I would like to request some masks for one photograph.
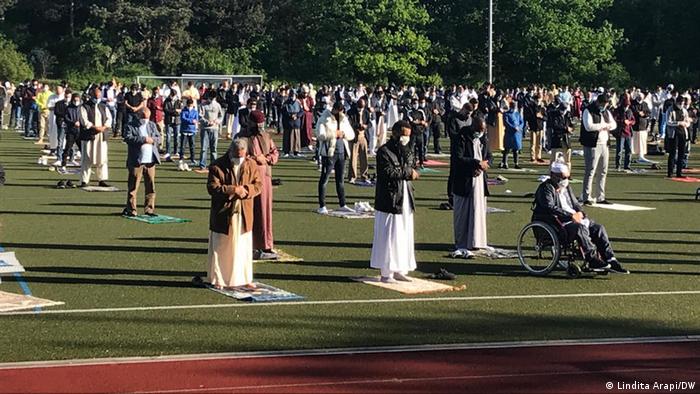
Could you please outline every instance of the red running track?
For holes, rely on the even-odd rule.
[[[164,392],[219,393],[227,392],[304,393],[317,392],[336,393],[437,392],[444,393],[465,392],[488,393],[566,393],[643,392],[639,390],[617,390],[617,382],[672,383],[685,381],[696,382],[694,390],[674,390],[685,393],[700,392],[700,342],[678,342],[672,343],[527,347],[482,349],[299,356],[286,356],[175,361],[151,361],[72,366],[66,365],[42,367],[0,369],[0,393],[129,392]],[[614,390],[606,390],[606,382],[614,382]],[[644,390],[645,393],[662,391]]]

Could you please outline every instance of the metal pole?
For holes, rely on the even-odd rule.
[[[488,63],[488,75],[489,83],[493,83],[493,0],[489,0],[489,47],[488,52],[489,50],[488,58],[489,56]]]

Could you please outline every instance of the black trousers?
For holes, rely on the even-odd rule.
[[[611,246],[605,227],[592,221],[589,226],[587,226],[573,222],[566,225],[565,230],[569,239],[578,239],[584,251],[584,255],[587,260],[594,258],[599,253],[605,261],[614,257],[614,253]]]
[[[685,168],[687,163],[686,158],[686,148],[687,142],[684,134],[677,131],[676,130],[674,138],[667,137],[665,141],[665,148],[668,154],[667,171],[667,176],[670,178],[673,174],[675,165],[675,172],[677,177],[681,177],[683,169]]]
[[[72,160],[74,156],[73,146],[77,143],[78,149],[79,151],[81,144],[78,140],[78,134],[71,132],[66,132],[65,139],[65,146],[62,157],[61,162],[62,167],[65,167],[67,163],[67,159],[69,156]]]

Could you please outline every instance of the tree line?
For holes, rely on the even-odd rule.
[[[94,0],[0,0],[0,49],[6,58],[0,65],[0,78],[20,79],[32,76],[76,81],[103,80],[113,75],[127,78],[139,74],[177,75],[184,73],[240,74],[262,73],[267,80],[354,83],[478,83],[487,80],[488,0]],[[700,3],[690,0],[494,0],[494,76],[498,84],[548,83],[619,86],[627,84],[653,85],[670,81],[686,86],[695,84],[700,76],[698,53],[692,44],[700,37]]]

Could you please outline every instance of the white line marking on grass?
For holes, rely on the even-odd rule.
[[[266,351],[191,354],[174,355],[83,359],[0,363],[0,370],[9,369],[92,366],[101,365],[151,363],[240,359],[293,357],[326,356],[366,354],[472,350],[497,349],[506,349],[538,347],[584,346],[674,343],[700,342],[700,335],[679,336],[633,337],[544,340],[489,342],[385,346],[342,348],[329,348],[298,350]]]
[[[408,298],[336,300],[300,301],[254,303],[203,304],[195,305],[183,305],[105,308],[50,310],[43,311],[41,315],[85,313],[124,312],[166,310],[211,309],[226,308],[238,308],[282,306],[319,305],[387,304],[392,303],[466,301],[511,300],[544,299],[573,298],[591,298],[637,296],[696,295],[700,295],[700,290],[689,290],[687,291],[659,291],[637,292],[601,293],[544,294],[534,295],[481,296]],[[0,314],[0,316],[36,315],[32,312],[9,312]]]
[[[503,374],[446,376],[442,377],[408,378],[398,378],[363,380],[333,381],[306,383],[249,386],[238,386],[220,387],[164,390],[152,391],[140,391],[134,392],[140,394],[163,393],[190,392],[188,393],[240,390],[289,389],[307,387],[338,386],[365,384],[373,384],[392,383],[396,384],[424,382],[433,382],[459,380],[495,379],[558,376],[568,376],[623,373],[658,372],[672,370],[669,368],[649,368],[647,369],[629,369],[590,371],[552,372]]]

